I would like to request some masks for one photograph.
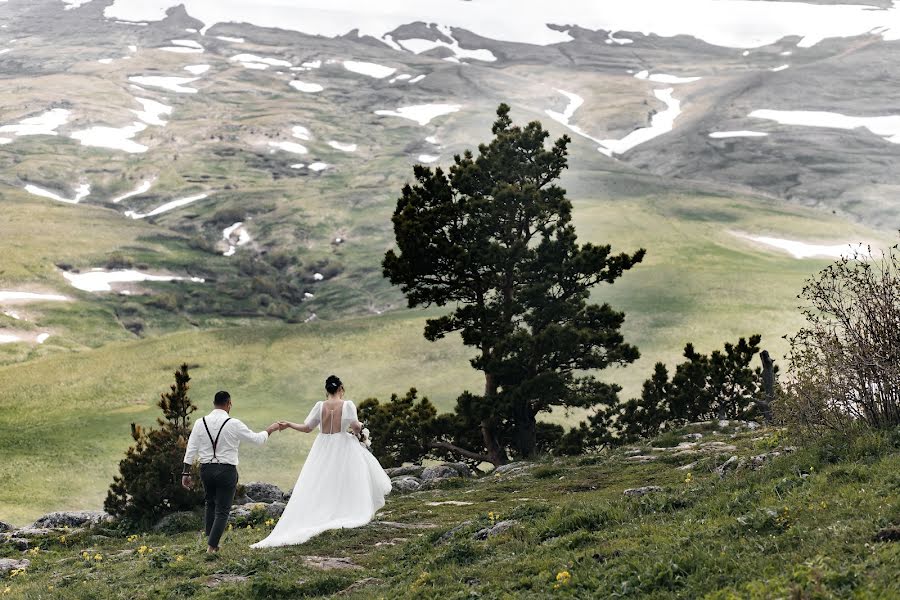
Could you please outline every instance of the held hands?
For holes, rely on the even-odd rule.
[[[274,422],[264,430],[270,435],[276,431],[280,431],[285,428],[281,426],[281,422]]]

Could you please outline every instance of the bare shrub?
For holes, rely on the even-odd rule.
[[[823,433],[829,430],[846,431],[859,422],[874,428],[888,428],[900,425],[900,252],[895,244],[878,257],[868,248],[836,261],[807,282],[798,298],[805,302],[801,309],[807,324],[790,340],[789,373],[783,380],[783,392],[778,403],[778,413],[784,421],[812,433]]]

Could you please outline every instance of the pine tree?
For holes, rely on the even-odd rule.
[[[588,304],[589,293],[599,283],[611,283],[642,259],[645,251],[614,255],[608,245],[578,244],[571,220],[572,205],[556,182],[567,165],[567,135],[557,140],[549,150],[544,146],[549,134],[536,120],[523,128],[512,124],[507,105],[501,103],[492,129],[494,140],[479,147],[477,159],[470,151],[456,158],[448,173],[422,166],[414,167],[415,185],[404,186],[393,217],[397,249],[388,251],[383,262],[384,275],[406,295],[409,306],[455,306],[448,315],[427,320],[424,336],[433,342],[453,332],[461,332],[463,343],[479,350],[471,365],[485,374],[484,393],[460,396],[455,417],[437,419],[449,428],[436,441],[443,450],[500,465],[510,453],[529,458],[538,446],[537,414],[559,407],[592,408],[616,403],[619,387],[603,383],[585,373],[632,362],[639,356],[636,348],[625,343],[619,331],[625,316],[608,305]]]
[[[198,484],[191,490],[185,490],[181,485],[181,465],[191,427],[190,415],[197,410],[188,395],[190,377],[187,364],[183,364],[175,373],[175,383],[170,386],[169,392],[162,394],[156,405],[163,411],[164,419],[157,418],[158,428],[146,430],[135,423],[131,423],[131,436],[135,443],[126,452],[126,456],[119,464],[120,474],[115,476],[104,504],[105,510],[111,514],[121,516],[138,525],[148,525],[166,513],[194,508],[202,503],[203,497]]]

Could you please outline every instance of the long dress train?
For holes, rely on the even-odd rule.
[[[384,497],[391,491],[391,481],[374,456],[360,444],[354,435],[346,432],[350,424],[357,419],[356,406],[350,401],[344,401],[341,408],[340,429],[327,425],[334,433],[323,431],[323,402],[319,401],[314,407],[304,423],[321,429],[313,444],[282,516],[270,534],[252,547],[257,548],[302,544],[317,534],[330,529],[359,527],[371,521],[374,515],[385,503]]]

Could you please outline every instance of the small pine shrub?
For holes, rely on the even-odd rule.
[[[135,444],[127,450],[125,458],[119,464],[120,474],[115,476],[104,503],[105,510],[110,514],[124,518],[140,527],[147,527],[165,514],[189,510],[202,504],[203,496],[199,486],[199,477],[194,478],[194,489],[186,490],[181,486],[181,467],[185,449],[190,432],[190,415],[198,409],[191,401],[188,395],[190,377],[187,364],[183,364],[175,374],[175,382],[167,393],[161,394],[158,406],[162,409],[165,419],[157,419],[158,428],[146,430],[135,423],[131,423],[131,434]]]

